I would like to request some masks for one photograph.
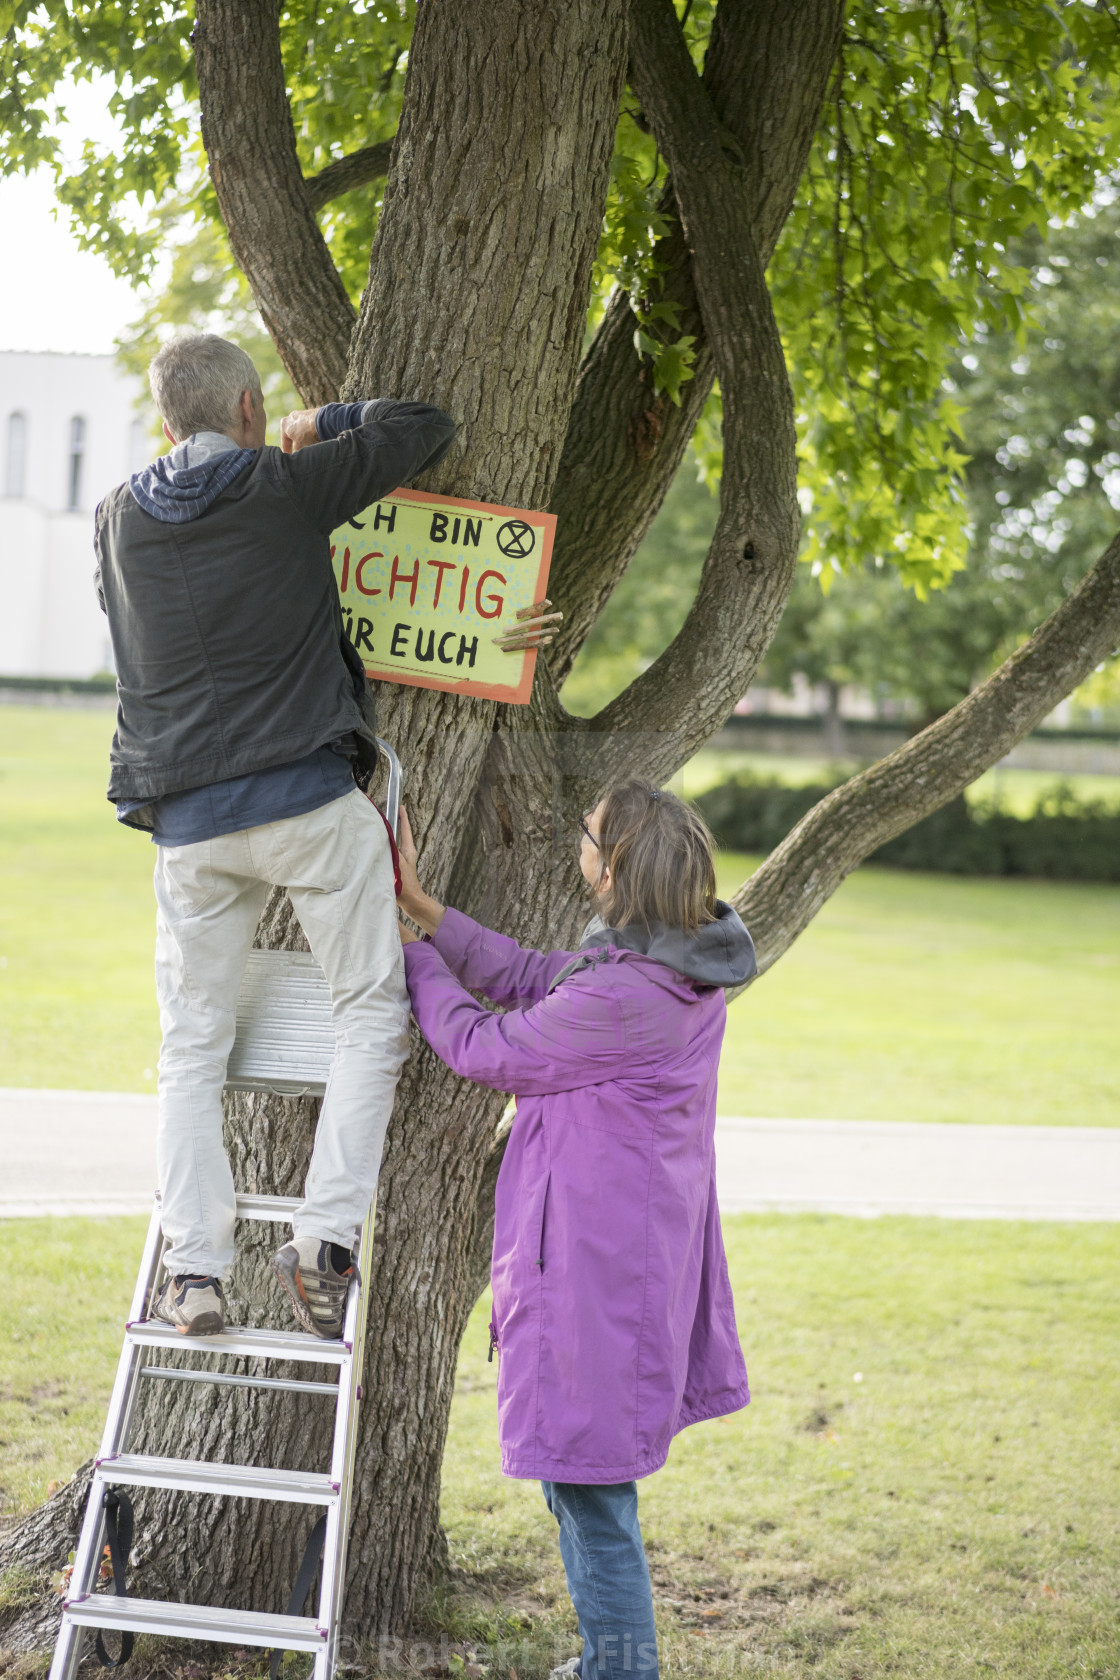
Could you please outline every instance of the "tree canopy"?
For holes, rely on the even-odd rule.
[[[922,594],[966,563],[968,523],[960,397],[946,383],[965,343],[982,334],[998,344],[1025,331],[1033,306],[1030,259],[1059,223],[1087,204],[1120,155],[1118,24],[1111,8],[1080,0],[1029,8],[993,0],[888,5],[862,0],[852,6],[808,163],[770,267],[771,290],[795,389],[807,557],[844,570],[871,560],[894,567]],[[226,237],[201,144],[190,16],[161,0],[105,5],[25,2],[12,7],[2,47],[3,123],[0,168],[7,172],[48,164],[84,246],[103,253],[119,274],[146,277],[170,242],[209,262]],[[300,2],[281,9],[281,45],[300,168],[311,186],[328,247],[353,305],[365,285],[391,140],[398,122],[414,17],[413,0],[353,5]],[[681,305],[666,293],[660,247],[667,224],[667,167],[633,92],[622,100],[588,318],[595,327],[615,286],[627,291],[654,391],[676,403],[695,369],[695,336],[681,330]],[[107,152],[88,145],[78,170],[64,168],[60,144],[68,80],[104,78],[122,141]],[[716,11],[715,0],[677,0],[690,54],[702,66]],[[719,471],[718,391],[706,407],[700,441],[709,473]],[[241,326],[245,315],[227,295],[223,309]]]

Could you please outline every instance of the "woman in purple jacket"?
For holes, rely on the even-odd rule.
[[[692,1423],[734,1412],[749,1400],[721,1234],[715,1187],[714,1136],[717,1072],[726,1015],[723,987],[740,984],[756,972],[752,940],[735,911],[716,898],[711,837],[700,818],[679,799],[636,779],[614,786],[580,825],[580,866],[598,910],[576,953],[530,951],[430,898],[419,886],[408,820],[402,819],[400,907],[428,936],[421,941],[401,927],[413,1014],[431,1047],[456,1073],[516,1096],[516,1113],[496,1188],[491,1346],[500,1350],[498,1410],[503,1473],[539,1480],[560,1529],[561,1553],[584,1644],[572,1667],[585,1680],[612,1680],[629,1673],[657,1680],[657,1654],[649,1573],[638,1524],[636,1481],[664,1464],[673,1435]],[[506,1012],[493,1014],[470,995],[480,991]]]

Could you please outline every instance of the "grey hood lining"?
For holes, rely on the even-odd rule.
[[[758,970],[753,941],[737,912],[727,902],[716,900],[716,919],[691,932],[654,923],[650,928],[636,923],[622,928],[608,927],[598,915],[592,918],[581,938],[578,955],[558,974],[549,990],[593,961],[588,953],[608,947],[633,952],[663,965],[699,985],[722,988],[740,985],[752,979]]]

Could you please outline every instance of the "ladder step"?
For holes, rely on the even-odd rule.
[[[210,1494],[276,1500],[303,1504],[328,1505],[337,1497],[338,1485],[326,1474],[124,1453],[100,1459],[95,1464],[96,1473],[107,1483],[179,1489]]]
[[[315,1397],[330,1396],[337,1402],[339,1391],[336,1383],[262,1377],[253,1377],[168,1366],[141,1366],[140,1375],[147,1378],[264,1390],[307,1393]]]
[[[254,1646],[316,1652],[325,1646],[328,1631],[318,1626],[315,1619],[131,1598],[120,1598],[114,1594],[98,1594],[66,1603],[65,1613],[71,1621],[81,1625]]]
[[[350,1345],[340,1340],[325,1340],[306,1333],[234,1328],[207,1336],[192,1336],[178,1332],[173,1326],[147,1320],[126,1324],[125,1337],[134,1346],[169,1348],[201,1354],[242,1356],[344,1366],[352,1355]]]
[[[236,1218],[283,1223],[290,1222],[293,1214],[302,1205],[299,1198],[280,1197],[254,1194],[237,1194],[236,1199]]]

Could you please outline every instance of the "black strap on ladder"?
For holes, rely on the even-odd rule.
[[[134,1534],[134,1514],[131,1502],[122,1489],[111,1486],[104,1490],[105,1527],[111,1563],[113,1588],[118,1597],[126,1597],[126,1571]],[[98,1630],[95,1643],[96,1656],[103,1668],[112,1669],[122,1665],[131,1657],[134,1645],[134,1632],[122,1630],[120,1654],[115,1659],[110,1656],[104,1644],[102,1632]]]
[[[284,1613],[290,1616],[300,1616],[320,1563],[324,1545],[327,1519],[325,1515],[318,1519],[310,1534],[298,1573],[296,1583]],[[284,1649],[278,1648],[271,1652],[269,1675],[271,1680],[277,1680]]]

